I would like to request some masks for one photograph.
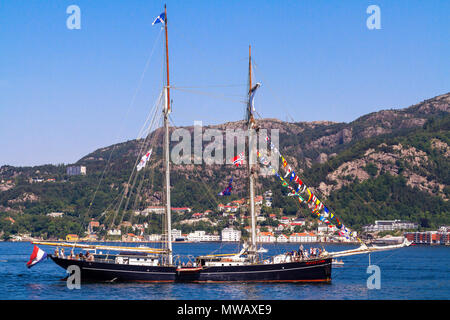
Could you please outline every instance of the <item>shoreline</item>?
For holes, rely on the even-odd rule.
[[[318,245],[323,244],[328,245],[332,244],[337,245],[357,245],[361,243],[357,241],[352,242],[268,242],[258,243],[259,246],[269,245],[276,244],[314,244]],[[75,243],[115,243],[138,244],[150,244],[163,243],[160,241],[118,241],[110,240],[112,241],[105,240],[107,241],[82,241],[72,242]],[[175,241],[171,244],[193,244],[197,243],[201,244],[210,243],[220,243],[224,244],[228,243],[233,244],[240,243],[240,241]],[[28,240],[13,241],[7,240],[0,240],[0,243],[31,243],[35,241],[45,241],[61,243],[71,243],[70,241],[60,240],[49,240],[33,239]],[[412,245],[429,246],[450,246],[450,244],[446,243],[414,243],[413,241]]]
[[[23,243],[37,241],[43,241],[65,243],[123,243],[134,243],[138,244],[155,243],[163,243],[160,241],[110,241],[106,240],[102,241],[80,241],[72,242],[74,241],[56,240],[49,240],[33,239],[28,240],[12,241],[7,240],[7,241],[2,240],[1,242],[5,242],[14,243],[12,242]],[[359,244],[358,240],[353,242],[269,242],[257,243],[261,246],[269,244],[340,244],[344,245],[349,244]],[[241,241],[173,241],[172,244],[180,243],[225,243],[223,244],[230,243],[235,244]]]

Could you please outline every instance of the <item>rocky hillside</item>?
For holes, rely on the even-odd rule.
[[[450,92],[403,109],[385,110],[363,116],[349,123],[339,123],[328,121],[306,122],[285,122],[275,119],[264,119],[257,121],[262,129],[279,129],[280,149],[290,163],[297,171],[336,211],[341,213],[347,224],[359,226],[381,218],[400,218],[428,224],[450,223],[449,191],[450,117]],[[158,129],[146,140],[134,140],[99,149],[79,160],[77,164],[87,166],[87,177],[65,177],[65,166],[45,166],[21,168],[6,166],[0,168],[0,211],[18,214],[43,214],[53,211],[63,211],[77,215],[86,213],[93,194],[98,189],[94,203],[88,215],[97,216],[111,204],[124,189],[140,188],[140,196],[131,201],[141,207],[158,204],[162,202],[162,160],[162,130]],[[203,164],[199,165],[172,165],[172,199],[174,206],[189,206],[200,209],[213,208],[220,202],[225,200],[215,195],[226,185],[229,178],[234,177],[236,197],[246,195],[245,170],[229,165],[224,166]],[[290,208],[285,210],[285,214],[306,214],[282,195],[283,191],[273,178],[259,178],[257,184],[258,193],[270,187],[280,197],[273,204]],[[143,175],[143,180],[129,180],[130,172],[143,148],[143,143],[150,143],[154,150],[154,157]],[[237,121],[202,128],[220,130],[244,128],[244,121]],[[37,177],[57,180],[52,183],[31,183],[31,179]],[[193,133],[194,127],[184,127]],[[203,149],[209,144],[203,142]]]

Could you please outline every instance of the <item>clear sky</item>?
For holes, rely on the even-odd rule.
[[[362,115],[383,109],[402,108],[450,91],[450,1],[384,1],[380,0],[364,1],[319,1],[251,1],[196,1],[166,1],[168,7],[171,84],[181,87],[195,87],[203,94],[195,94],[177,90],[171,94],[174,100],[172,118],[176,126],[193,125],[194,120],[202,120],[205,125],[243,119],[245,105],[239,102],[246,92],[248,47],[251,43],[255,66],[255,80],[262,83],[255,100],[258,112],[264,117],[300,121],[326,120],[350,122]],[[135,138],[161,89],[163,41],[159,26],[151,26],[153,19],[163,11],[164,2],[153,0],[53,0],[27,1],[3,0],[0,4],[0,166],[6,164],[19,166],[52,163],[72,163],[98,148]],[[65,13],[69,5],[77,5],[81,11],[81,29],[67,29],[66,21],[71,14]],[[365,12],[370,4],[380,7],[381,29],[370,30],[365,23],[371,14]],[[206,87],[226,84],[231,87]]]

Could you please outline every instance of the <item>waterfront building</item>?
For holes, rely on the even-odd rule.
[[[78,235],[74,234],[68,234],[66,237],[66,241],[78,241],[79,238]]]
[[[161,241],[162,237],[161,234],[152,234],[144,236],[145,241]]]
[[[363,226],[363,231],[368,232],[389,231],[398,230],[402,230],[417,229],[418,225],[415,223],[398,220],[376,220],[374,225],[369,225]]]
[[[276,242],[276,238],[272,232],[261,232],[257,235],[256,240],[257,242],[262,243],[272,243]]]
[[[92,219],[89,223],[88,225],[88,229],[87,230],[89,234],[94,233],[94,228],[99,228],[100,225],[99,222]]]
[[[305,243],[312,242],[317,242],[317,236],[313,233],[292,233],[289,238],[289,242],[300,242]]]
[[[122,236],[122,241],[127,242],[134,242],[141,241],[140,237],[135,235],[136,234],[130,233],[128,233]]]
[[[285,234],[281,234],[277,237],[276,242],[281,243],[286,243],[290,240],[289,239]]]
[[[450,243],[450,232],[444,231],[426,231],[424,232],[408,232],[404,233],[404,235],[407,239],[407,240],[416,244],[446,244]]]
[[[178,238],[182,238],[182,234],[181,230],[173,229],[171,231],[171,235],[172,241],[174,241]]]
[[[211,241],[220,241],[220,236],[218,235],[214,235],[208,234],[204,231],[202,230],[198,230],[191,233],[190,232],[187,236],[187,240],[190,241],[200,242]]]
[[[234,228],[224,228],[222,231],[221,236],[221,240],[225,242],[230,242],[228,241],[236,242],[240,241],[241,237],[241,231],[233,229]]]

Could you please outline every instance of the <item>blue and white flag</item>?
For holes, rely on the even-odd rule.
[[[162,13],[157,17],[156,18],[152,24],[153,25],[157,24],[158,23],[165,23],[165,14],[164,12]]]
[[[224,190],[218,194],[218,196],[231,195],[232,185],[232,180],[234,179],[230,179],[228,187]]]
[[[261,85],[260,83],[256,83],[256,84],[250,91],[250,99],[251,111],[255,112],[254,102],[254,98],[256,91]]]

